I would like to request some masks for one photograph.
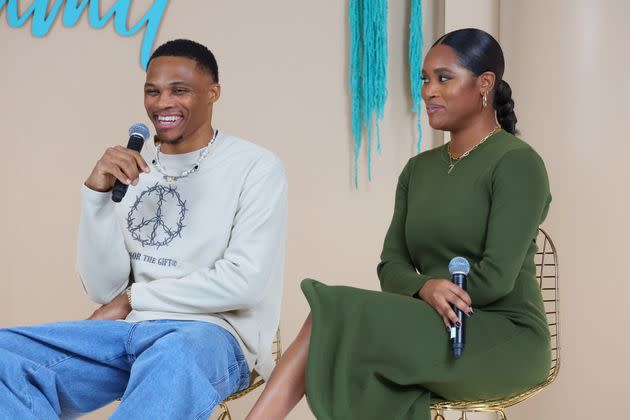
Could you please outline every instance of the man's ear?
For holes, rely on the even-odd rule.
[[[219,83],[212,83],[208,91],[208,102],[209,104],[213,104],[219,100],[221,93],[221,87]]]

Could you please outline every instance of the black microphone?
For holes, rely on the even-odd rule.
[[[141,151],[144,143],[151,135],[147,126],[141,123],[136,123],[129,128],[129,140],[126,148],[139,152]],[[117,203],[120,202],[127,192],[128,185],[124,184],[118,180],[116,180],[112,191],[112,200]]]
[[[465,330],[466,318],[461,310],[454,305],[452,306],[459,320],[460,326],[455,326],[451,328],[451,335],[453,355],[456,358],[460,358],[463,354],[465,342]],[[452,277],[452,281],[457,285],[466,291],[467,276],[470,270],[470,264],[464,257],[454,257],[449,264],[449,271]]]

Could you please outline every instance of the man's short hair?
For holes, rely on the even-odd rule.
[[[189,58],[195,60],[198,66],[204,71],[208,72],[212,77],[215,82],[219,82],[218,66],[215,58],[213,54],[208,48],[201,44],[191,40],[185,39],[175,39],[167,42],[158,47],[151,56],[147,65],[155,58],[163,56],[172,56]]]

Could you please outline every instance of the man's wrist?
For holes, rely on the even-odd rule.
[[[108,192],[112,190],[112,188],[107,188],[102,186],[98,186],[91,183],[89,179],[84,182],[85,187],[86,187],[91,190],[96,192],[103,193]]]
[[[125,291],[126,296],[128,304],[130,309],[133,309],[132,302],[132,286],[129,286]]]

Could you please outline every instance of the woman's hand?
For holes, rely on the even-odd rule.
[[[442,318],[447,328],[450,328],[459,322],[458,318],[451,306],[453,304],[465,313],[470,316],[473,311],[471,306],[472,302],[468,293],[448,279],[429,279],[419,291],[419,297],[433,307]]]

